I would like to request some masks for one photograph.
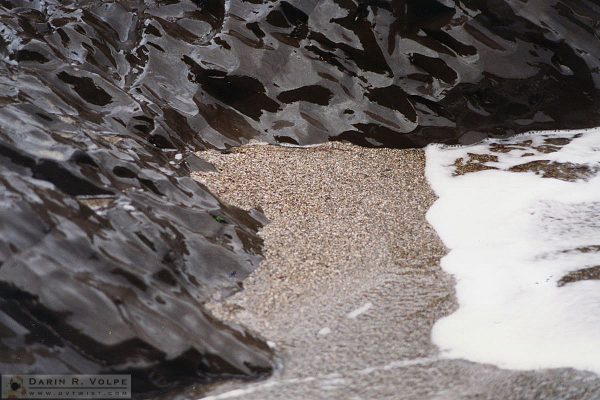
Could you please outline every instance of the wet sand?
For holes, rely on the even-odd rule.
[[[199,155],[217,166],[217,173],[194,173],[194,177],[203,182],[224,201],[246,209],[260,207],[271,222],[260,232],[265,241],[265,262],[244,282],[244,290],[224,301],[214,301],[209,307],[218,317],[245,325],[273,343],[283,367],[267,381],[252,383],[230,382],[216,386],[206,398],[213,399],[480,399],[597,399],[600,395],[600,380],[596,375],[567,369],[540,371],[511,371],[465,361],[440,359],[437,348],[429,341],[433,322],[456,309],[453,279],[439,268],[439,261],[446,250],[424,218],[435,198],[424,177],[425,156],[422,150],[368,149],[340,143],[330,143],[313,148],[287,148],[259,145],[236,148],[230,153],[204,152]]]

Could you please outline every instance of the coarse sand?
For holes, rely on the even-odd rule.
[[[424,177],[425,157],[423,150],[371,149],[340,143],[328,144],[305,148],[251,145],[233,149],[226,154],[210,150],[198,155],[216,167],[217,172],[194,172],[193,177],[203,183],[223,201],[245,209],[260,208],[270,221],[260,232],[264,240],[264,261],[244,282],[244,289],[226,300],[213,302],[208,306],[217,317],[249,328],[273,344],[283,366],[267,381],[252,383],[230,382],[216,385],[206,399],[464,399],[468,398],[503,399],[593,399],[600,391],[600,382],[594,375],[571,370],[511,371],[465,361],[441,359],[430,339],[431,328],[436,320],[452,312],[456,307],[453,279],[438,267],[445,248],[424,217],[435,198]]]

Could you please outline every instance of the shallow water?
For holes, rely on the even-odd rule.
[[[430,146],[427,150],[427,176],[439,199],[429,211],[428,219],[451,252],[441,260],[442,268],[456,277],[458,310],[437,322],[433,329],[432,338],[445,356],[492,364],[511,369],[572,368],[600,373],[600,276],[599,272],[600,258],[600,128],[586,131],[537,132],[505,140],[487,140],[478,145],[461,147]]]
[[[411,147],[434,142],[467,143],[492,134],[502,136],[534,128],[579,127],[599,124],[598,4],[587,0],[559,1],[379,1],[327,0],[320,1],[128,0],[110,1],[2,0],[0,6],[0,329],[0,372],[134,372],[134,392],[229,376],[260,377],[272,370],[272,351],[240,328],[225,327],[202,309],[206,299],[234,292],[260,261],[261,242],[256,234],[261,216],[226,206],[188,176],[191,170],[212,168],[192,153],[205,148],[225,149],[255,140],[306,145],[331,140],[348,140],[367,146]]]

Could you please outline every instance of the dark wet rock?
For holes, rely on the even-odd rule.
[[[209,172],[217,172],[216,168],[212,164],[205,160],[193,154],[189,154],[184,160],[190,172],[194,171]]]
[[[0,184],[2,230],[0,281],[0,323],[2,327],[1,354],[11,354],[0,359],[0,369],[5,373],[17,370],[26,372],[83,373],[133,372],[137,390],[146,390],[186,382],[206,381],[221,375],[256,376],[270,371],[270,352],[265,346],[245,333],[220,324],[203,310],[202,304],[215,290],[232,291],[259,261],[260,240],[253,233],[259,223],[241,211],[222,206],[199,185],[174,171],[172,176],[164,176],[149,164],[140,171],[134,163],[129,166],[137,172],[110,174],[110,166],[120,162],[117,151],[97,150],[99,180],[110,176],[112,195],[99,194],[96,185],[82,185],[65,174],[56,173],[57,177],[74,185],[62,188],[52,184],[53,174],[35,176],[35,165],[27,166],[29,160],[18,156],[2,157]],[[75,162],[57,163],[56,171],[68,168],[77,169]],[[215,221],[213,214],[221,215],[226,222]]]
[[[208,167],[187,155],[206,148],[226,149],[254,139],[303,145],[330,140],[348,140],[367,146],[420,147],[430,142],[467,143],[492,135],[503,136],[532,129],[573,128],[599,124],[600,44],[600,7],[593,0],[395,1],[376,0],[200,1],[59,1],[1,0],[0,5],[0,314],[0,372],[62,373],[133,372],[137,388],[151,389],[191,381],[202,382],[224,376],[256,377],[271,371],[271,354],[264,344],[241,330],[220,324],[204,311],[203,303],[213,296],[230,294],[259,263],[261,242],[256,233],[261,218],[221,204],[205,188],[188,177],[191,169]]]
[[[38,3],[17,1],[0,3],[0,20],[6,55],[0,66],[1,103],[0,113],[0,332],[0,373],[132,373],[135,393],[186,384],[207,382],[222,377],[260,377],[272,371],[272,353],[264,343],[240,329],[223,325],[204,310],[204,301],[239,289],[241,282],[259,263],[261,240],[255,235],[260,222],[246,212],[220,204],[205,188],[188,177],[190,169],[209,168],[190,151],[224,144],[221,140],[209,145],[200,133],[206,124],[188,120],[188,109],[170,105],[163,92],[181,85],[176,79],[181,71],[186,82],[187,67],[169,69],[147,55],[156,48],[142,42],[165,33],[158,28],[164,24],[172,31],[179,29],[156,17],[159,25],[145,25],[138,12],[144,4],[83,2]],[[139,74],[153,75],[151,84],[143,83]],[[188,10],[194,16],[199,7],[189,3]],[[175,45],[184,39],[172,37]]]

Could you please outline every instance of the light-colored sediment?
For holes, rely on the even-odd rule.
[[[230,382],[216,386],[208,396],[212,399],[240,398],[247,399],[458,399],[466,398],[531,399],[545,393],[549,399],[592,399],[596,389],[600,394],[600,383],[592,376],[568,370],[537,372],[502,371],[494,367],[457,360],[439,360],[437,348],[430,341],[431,327],[436,320],[452,311],[455,306],[453,280],[439,268],[439,260],[446,251],[424,217],[435,198],[424,177],[425,156],[422,150],[366,149],[338,142],[310,148],[288,148],[260,145],[238,148],[227,154],[204,152],[199,155],[215,165],[218,173],[194,173],[193,177],[204,183],[225,202],[247,209],[260,206],[271,222],[262,229],[265,260],[244,283],[244,290],[223,302],[216,302],[210,305],[216,316],[247,326],[275,344],[284,367],[265,382],[249,383]]]

